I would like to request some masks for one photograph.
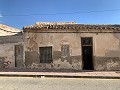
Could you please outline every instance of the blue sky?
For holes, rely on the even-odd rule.
[[[74,21],[81,24],[120,24],[120,0],[0,0],[0,23],[17,28],[22,29],[24,25],[25,26],[31,25],[35,23],[36,22],[52,22],[59,21],[57,22],[68,21]]]

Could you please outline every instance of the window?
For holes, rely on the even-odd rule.
[[[92,38],[90,37],[83,37],[82,39],[81,37],[81,41],[82,45],[92,45]]]
[[[48,46],[50,47],[39,47],[40,55],[40,63],[51,63],[52,61],[52,46]]]
[[[61,50],[61,55],[62,57],[66,57],[70,56],[69,45],[62,45]]]

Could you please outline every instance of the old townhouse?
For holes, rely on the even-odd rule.
[[[50,69],[51,70],[101,70],[120,70],[120,25],[91,25],[77,24],[74,22],[39,22],[34,25],[25,27],[23,28],[24,36],[24,42],[25,64],[26,68],[33,69],[46,70]]]
[[[17,29],[1,24],[0,25],[0,69],[9,69],[22,68],[24,67],[23,58],[23,35],[21,31],[22,30]]]

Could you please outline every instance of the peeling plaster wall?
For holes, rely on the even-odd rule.
[[[115,34],[117,33],[102,33],[100,34],[99,34],[96,36],[95,43],[96,44],[95,49],[95,53],[96,55],[94,57],[95,61],[94,65],[95,63],[95,70],[120,70],[120,37],[119,39],[120,35],[119,33]]]
[[[4,61],[5,62],[9,61],[10,62],[9,67],[10,68],[12,68],[14,65],[14,61],[13,60],[14,56],[13,52],[14,53],[13,49],[15,48],[13,46],[15,45],[11,44],[0,44],[0,56],[1,60],[3,63],[1,63],[2,67],[0,68],[4,68]]]
[[[0,37],[0,69],[13,69],[18,67],[15,67],[15,45],[21,45],[19,44],[23,45],[23,40],[22,36],[3,36],[5,37]],[[23,60],[23,58],[20,59]],[[19,40],[16,40],[17,39]]]
[[[15,68],[15,58],[14,54],[15,56],[14,45],[22,44],[20,43],[7,43],[5,44],[0,44],[0,65],[1,69],[4,68],[12,68],[10,69]],[[7,66],[4,65],[6,62]],[[7,63],[8,61],[8,65]]]
[[[120,70],[120,34],[118,33],[83,33],[79,35],[82,37],[93,37],[93,60],[94,70]]]
[[[44,69],[69,69],[78,70],[82,70],[81,52],[81,43],[79,34],[71,33],[24,33],[25,37],[25,59],[27,68]],[[52,46],[53,52],[53,63],[48,64],[42,63],[40,63],[39,54],[39,47],[45,47],[47,46]],[[62,57],[61,54],[61,49],[62,45],[69,45],[70,55],[66,57]]]
[[[25,47],[24,45],[25,51],[25,56],[26,66],[27,68],[36,69],[67,69],[82,70],[82,62],[81,43],[81,37],[93,37],[93,60],[94,70],[120,70],[120,34],[118,33],[30,33],[26,32],[24,33]],[[39,56],[39,47],[45,47],[48,46],[52,46],[53,52],[53,63],[47,64],[43,63],[45,64],[40,63]],[[61,46],[63,45],[69,45],[70,51],[70,56],[66,57],[62,57],[61,54]]]

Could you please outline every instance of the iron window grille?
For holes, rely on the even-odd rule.
[[[39,47],[40,55],[40,63],[51,63],[53,61],[52,58],[52,46],[48,46],[50,47]]]

